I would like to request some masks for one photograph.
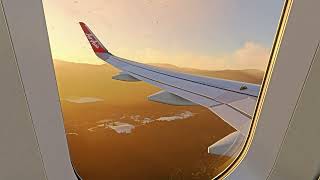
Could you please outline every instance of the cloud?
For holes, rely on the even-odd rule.
[[[179,114],[177,114],[173,116],[167,116],[161,117],[156,120],[160,121],[169,121],[180,120],[189,118],[195,115],[191,112],[189,111],[185,111]]]
[[[269,58],[270,53],[270,49],[256,42],[249,41],[244,43],[242,47],[232,52],[214,56],[215,55],[204,55],[194,54],[191,52],[178,52],[169,54],[163,51],[149,48],[142,49],[141,51],[136,51],[135,54],[131,55],[131,58],[140,60],[140,62],[145,63],[166,63],[176,65],[182,67],[210,70],[238,69],[257,69],[265,71]]]
[[[111,129],[115,131],[119,134],[130,134],[135,127],[136,126],[127,123],[117,122],[112,122],[114,123],[106,124],[106,127]]]
[[[264,70],[266,69],[270,54],[270,49],[266,48],[259,44],[252,42],[246,42],[242,48],[237,50],[231,55],[230,60],[230,67],[232,67],[232,69],[257,69]]]
[[[200,62],[198,66],[194,65],[196,67],[198,67],[202,69],[206,68],[207,69],[219,70],[230,69],[234,70],[247,69],[258,69],[264,71],[266,70],[267,65],[269,58],[270,52],[269,48],[267,48],[262,45],[261,44],[250,41],[246,42],[245,42],[243,46],[235,51],[228,54],[224,54],[220,56],[214,57],[209,57],[203,58],[199,60],[202,64]]]

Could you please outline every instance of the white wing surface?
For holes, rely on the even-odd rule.
[[[216,114],[222,119],[237,130],[237,131],[229,135],[208,148],[209,153],[228,155],[234,154],[235,145],[241,145],[247,135],[251,122],[260,88],[259,85],[242,82],[193,75],[171,71],[164,69],[128,60],[112,55],[103,45],[92,32],[85,23],[79,22],[96,55],[103,60],[122,71],[121,73],[112,78],[115,79],[125,81],[143,81],[158,87],[163,90],[153,95],[149,96],[149,100],[175,105],[190,105],[197,104],[206,107]]]

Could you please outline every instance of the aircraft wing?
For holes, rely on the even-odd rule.
[[[97,56],[108,63],[122,71],[122,72],[112,78],[115,79],[125,81],[143,81],[158,87],[163,90],[148,97],[150,100],[163,103],[175,105],[190,105],[197,104],[206,107],[216,114],[222,119],[237,130],[236,132],[225,137],[223,141],[219,141],[210,147],[209,148],[209,153],[222,154],[229,150],[231,145],[239,144],[238,141],[243,141],[248,132],[251,122],[260,88],[259,85],[248,83],[201,76],[197,76],[168,70],[165,69],[128,60],[112,55],[103,45],[92,32],[84,22],[79,22],[92,48]]]

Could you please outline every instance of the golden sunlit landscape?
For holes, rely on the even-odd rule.
[[[54,64],[70,153],[73,165],[83,179],[88,180],[102,180],[106,179],[123,180],[135,179],[144,180],[162,180],[199,179],[208,180],[218,174],[225,166],[228,158],[207,154],[207,147],[235,130],[206,108],[199,106],[174,106],[148,101],[147,97],[161,90],[144,82],[124,82],[111,79],[119,71],[107,64],[99,65],[83,64],[58,60],[54,60]],[[183,68],[166,64],[153,64],[167,69],[194,74],[260,84],[264,73],[259,70],[224,70],[218,71]]]

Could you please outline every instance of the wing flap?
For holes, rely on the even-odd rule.
[[[211,154],[221,155],[231,157],[235,157],[239,153],[242,148],[240,148],[244,143],[246,137],[237,131],[234,132],[228,135],[222,139],[208,147],[208,153]]]
[[[256,98],[247,97],[247,98],[240,100],[232,102],[229,105],[231,106],[238,110],[239,110],[244,113],[245,113],[251,117],[253,116],[257,100]]]
[[[246,134],[248,131],[251,121],[251,117],[235,109],[229,105],[225,104],[222,104],[217,106],[211,107],[209,109],[216,114],[230,125],[243,134]]]

